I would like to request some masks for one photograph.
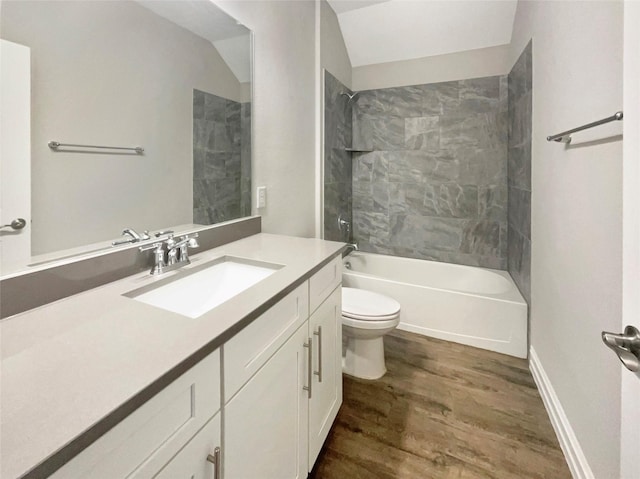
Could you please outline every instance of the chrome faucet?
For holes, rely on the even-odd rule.
[[[199,247],[197,240],[198,234],[196,233],[192,236],[185,235],[181,237],[180,241],[176,241],[172,235],[170,235],[166,242],[167,246],[167,258],[168,256],[167,265],[170,266],[178,263],[185,264],[189,264],[190,262],[187,249]]]
[[[122,231],[122,235],[126,237],[122,239],[111,242],[113,246],[129,243],[134,243],[150,239],[149,231],[145,230],[142,235],[138,234],[133,228],[126,228]]]
[[[156,275],[161,274],[165,272],[166,264],[164,257],[165,253],[162,242],[158,242],[150,245],[142,246],[138,249],[142,252],[149,250],[153,250],[154,258],[154,265],[150,272],[152,275]]]
[[[186,235],[182,236],[179,241],[175,240],[172,234],[167,238],[165,242],[158,242],[151,245],[143,246],[139,248],[141,252],[150,250],[154,250],[154,264],[150,273],[156,275],[176,269],[191,262],[188,255],[188,249],[198,247],[199,245],[196,239],[198,232],[190,236]],[[166,244],[166,251],[164,247]]]
[[[199,244],[196,238],[198,236],[197,233],[192,237],[187,237],[189,236],[182,237],[180,241],[174,247],[179,248],[179,254],[181,261],[185,262],[190,263],[189,254],[188,252],[189,248],[198,248]]]

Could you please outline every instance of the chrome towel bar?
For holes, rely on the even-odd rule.
[[[609,117],[583,125],[579,127],[556,134],[555,135],[547,136],[547,141],[552,141],[566,143],[571,143],[571,134],[577,132],[614,121],[618,121],[623,119],[623,111],[618,111],[613,115]]]
[[[139,146],[133,147],[123,147],[101,146],[93,145],[71,144],[66,144],[55,141],[49,141],[48,145],[52,150],[57,151],[61,148],[69,147],[78,148],[104,149],[113,150],[120,150],[135,151],[135,153],[140,154],[144,153],[144,148]]]

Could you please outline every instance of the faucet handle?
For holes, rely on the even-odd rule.
[[[141,246],[139,247],[139,251],[142,252],[154,249],[157,250],[161,250],[163,245],[161,242],[157,242],[159,243],[154,243],[149,245]]]
[[[162,274],[165,269],[166,265],[164,257],[165,257],[165,253],[162,242],[158,242],[150,245],[140,246],[138,251],[142,252],[150,250],[153,250],[154,260],[154,264],[151,273],[153,275]]]
[[[189,264],[190,262],[188,248],[195,248],[200,247],[196,239],[198,237],[198,233],[194,233],[193,235],[188,235],[181,236],[180,241],[173,247],[179,247],[180,253],[180,261]]]
[[[199,247],[199,244],[196,238],[200,236],[199,235],[197,232],[190,235],[188,234],[180,237],[181,242],[186,240],[186,244],[190,247],[195,248]]]
[[[153,235],[157,238],[163,235],[168,234],[172,234],[175,232],[172,230],[162,230],[157,232]]]

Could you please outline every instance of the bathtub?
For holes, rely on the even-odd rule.
[[[344,258],[343,285],[379,292],[395,299],[401,304],[401,314],[398,328],[428,336],[478,347],[522,358],[527,358],[527,305],[509,274],[503,271],[453,264],[359,252],[354,252]]]

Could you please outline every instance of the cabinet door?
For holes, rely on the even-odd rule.
[[[313,377],[312,394],[309,407],[309,470],[311,470],[339,410],[342,400],[342,338],[341,315],[341,286],[338,286],[309,319],[309,333],[313,340]]]
[[[242,387],[269,359],[308,318],[309,314],[308,305],[308,285],[306,281],[253,321],[224,344],[224,403],[228,402]]]
[[[303,389],[308,383],[308,348],[303,347],[308,341],[308,325],[306,321],[225,406],[223,465],[225,479],[303,479],[307,477],[308,407],[308,391]]]
[[[219,474],[216,475],[216,468],[213,462],[209,461],[208,457],[213,458],[216,447],[219,447],[221,443],[220,413],[217,413],[196,436],[192,438],[186,446],[167,464],[162,469],[158,474],[152,477],[159,479],[221,479]]]
[[[189,370],[144,404],[53,474],[50,479],[106,479],[123,478],[150,479],[194,437],[220,409],[220,351],[216,350]]]

